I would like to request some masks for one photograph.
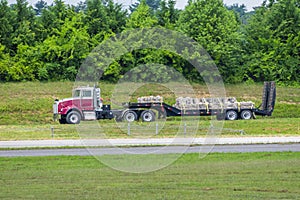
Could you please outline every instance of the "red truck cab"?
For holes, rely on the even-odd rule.
[[[73,90],[73,97],[60,100],[56,99],[53,105],[54,121],[60,116],[59,123],[78,124],[82,120],[95,120],[99,118],[103,117],[103,114],[107,115],[107,111],[110,110],[110,106],[108,110],[107,106],[104,108],[105,112],[103,113],[103,106],[101,97],[100,92],[101,92],[100,88],[85,86],[87,87],[78,87]],[[113,116],[109,117],[113,119]]]

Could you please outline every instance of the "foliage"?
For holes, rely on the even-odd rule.
[[[178,23],[178,29],[194,39],[211,55],[223,77],[226,81],[235,82],[236,75],[238,77],[239,60],[238,56],[241,50],[239,47],[239,41],[238,24],[234,14],[223,6],[223,2],[220,0],[196,0],[194,1],[190,1],[189,4],[181,14]]]
[[[300,77],[300,54],[299,56],[300,48],[299,42],[300,36],[300,14],[299,1],[295,0],[286,1],[284,0],[273,2],[273,0],[270,4],[266,4],[257,10],[253,17],[249,21],[249,25],[245,27],[245,49],[247,49],[243,57],[244,63],[244,79],[257,81],[268,80],[275,80],[278,82],[285,82],[290,83],[295,82],[299,83]]]
[[[131,6],[131,12],[125,9],[122,4],[115,3],[111,0],[87,0],[75,6],[65,4],[63,0],[55,0],[53,4],[49,5],[43,0],[38,1],[33,7],[25,0],[19,0],[9,6],[7,0],[0,0],[0,81],[49,80],[74,80],[80,66],[91,50],[112,36],[138,28],[160,27],[173,30],[177,30],[192,38],[206,49],[216,64],[225,82],[233,83],[246,81],[251,82],[260,82],[268,80],[274,80],[281,84],[299,85],[300,79],[300,59],[299,55],[300,49],[300,15],[299,0],[288,0],[266,1],[252,12],[246,12],[244,5],[237,4],[225,6],[221,0],[191,0],[186,8],[179,10],[175,8],[176,0],[141,0]],[[104,80],[116,82],[128,72],[141,64],[149,64],[149,62],[170,66],[180,72],[190,81],[201,81],[201,76],[188,62],[167,51],[144,49],[127,53],[113,63],[104,74]],[[164,75],[164,69],[160,74]]]
[[[157,24],[157,20],[152,14],[150,8],[146,3],[145,1],[142,1],[138,6],[135,11],[131,14],[127,22],[126,26],[129,28],[147,28],[155,26]]]
[[[158,19],[158,24],[163,27],[165,27],[169,29],[174,29],[174,27],[179,17],[179,10],[175,8],[176,1],[174,0],[167,0],[169,1],[164,0],[162,1],[161,2],[160,9],[158,10],[156,14]]]
[[[135,10],[136,12],[136,10],[141,3],[146,3],[149,7],[151,10],[151,12],[155,12],[159,9],[161,0],[136,0],[138,1],[129,6],[129,9],[132,14]]]

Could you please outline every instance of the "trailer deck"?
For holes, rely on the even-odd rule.
[[[262,102],[261,106],[257,108],[251,107],[242,107],[240,102],[236,102],[237,106],[234,107],[223,104],[220,102],[224,102],[224,98],[210,98],[211,101],[219,102],[221,104],[213,106],[208,103],[202,109],[193,108],[195,109],[186,109],[182,107],[184,109],[179,109],[178,107],[172,106],[163,102],[141,102],[135,103],[129,102],[123,104],[124,110],[120,113],[115,113],[118,119],[122,120],[132,121],[140,119],[140,118],[144,121],[154,121],[156,116],[152,110],[158,111],[158,118],[164,117],[177,116],[209,116],[213,115],[217,116],[217,119],[222,120],[224,119],[229,120],[243,119],[246,120],[253,118],[257,115],[264,116],[271,116],[275,106],[276,90],[275,82],[265,82],[263,92]],[[163,98],[157,98],[161,100]]]

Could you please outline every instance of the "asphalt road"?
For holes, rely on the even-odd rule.
[[[285,151],[300,152],[300,142],[295,144],[255,144],[249,145],[250,144],[242,145],[227,145],[205,146],[193,146],[189,147],[179,146],[168,146],[146,147],[110,148],[92,148],[88,149],[84,148],[64,149],[47,149],[25,150],[0,150],[0,157],[15,157],[38,156],[52,156],[69,155],[88,156],[92,155],[90,151],[92,151],[94,155],[109,155],[132,154],[158,154],[181,153],[201,153],[216,152],[223,153],[238,152],[242,153],[249,152],[283,152]]]
[[[179,138],[150,138],[146,139],[140,138],[133,138],[99,139],[67,140],[42,140],[4,141],[0,141],[0,148],[38,148],[43,147],[47,148],[64,147],[74,147],[72,148],[87,146],[97,146],[101,147],[120,146],[168,146],[170,145],[181,146],[213,144],[222,145],[231,145],[254,144],[279,144],[300,143],[300,136],[282,137],[249,137],[224,137],[216,138],[212,137],[198,138],[191,138],[187,137]]]

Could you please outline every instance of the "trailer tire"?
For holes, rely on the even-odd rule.
[[[237,112],[234,110],[230,110],[226,112],[226,119],[229,120],[237,120],[238,116]]]
[[[129,110],[127,111],[123,114],[123,120],[128,122],[132,122],[138,119],[136,118],[138,117],[136,113],[136,112]]]
[[[146,110],[141,113],[141,118],[143,122],[150,122],[155,121],[155,113],[152,111],[150,110]]]
[[[243,110],[240,115],[241,119],[246,120],[247,120],[251,119],[253,115],[251,111],[249,110]]]
[[[79,113],[76,111],[72,111],[68,113],[66,117],[66,122],[69,124],[79,124],[81,120],[81,116],[80,113]]]

